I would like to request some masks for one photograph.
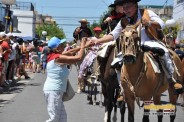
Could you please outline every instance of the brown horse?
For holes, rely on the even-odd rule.
[[[127,104],[128,108],[128,121],[130,122],[134,122],[134,116],[135,102],[136,98],[139,98],[144,101],[150,101],[153,97],[153,101],[155,105],[161,105],[161,95],[164,91],[168,90],[169,94],[169,98],[170,102],[174,105],[176,105],[177,97],[174,92],[174,88],[170,87],[169,86],[167,81],[166,80],[165,73],[155,73],[153,69],[150,61],[144,52],[140,52],[140,47],[139,49],[140,41],[138,35],[138,33],[135,28],[135,26],[127,26],[122,32],[121,36],[122,36],[121,41],[124,51],[123,49],[124,57],[124,64],[121,70],[121,82],[124,89],[125,95],[125,100]],[[178,78],[181,82],[182,79],[181,62],[178,56],[172,51],[171,51],[175,63],[181,76],[174,75]],[[143,115],[143,121],[145,122],[149,122],[149,115]],[[163,115],[158,115],[158,122],[162,121]],[[171,122],[173,122],[175,118],[176,115],[171,115],[170,118]],[[150,110],[144,109],[145,113],[146,112]],[[163,110],[159,110],[159,112],[163,112]],[[176,109],[175,112],[176,114]]]
[[[184,107],[184,93],[180,95],[179,98],[180,98],[182,102],[181,101],[181,106]],[[184,59],[182,59],[182,69],[183,77],[184,75]],[[183,85],[184,84],[184,76],[182,81],[183,81]]]

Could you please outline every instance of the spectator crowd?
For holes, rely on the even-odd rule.
[[[42,70],[44,74],[45,73],[46,63],[46,59],[48,51],[47,44],[45,41],[41,41],[36,39],[32,39],[30,40],[19,37],[14,36],[10,33],[6,34],[4,32],[0,32],[0,93],[1,93],[6,90],[7,90],[18,81],[21,80],[22,76],[25,79],[30,79],[30,78],[27,72],[29,71],[33,73],[40,73]]]

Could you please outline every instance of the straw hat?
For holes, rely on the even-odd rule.
[[[86,20],[88,19],[82,19],[78,22],[83,23],[90,23]]]

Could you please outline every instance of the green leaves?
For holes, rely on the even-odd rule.
[[[36,27],[36,34],[39,35],[40,38],[42,35],[42,31],[47,31],[47,37],[51,37],[50,38],[54,36],[55,36],[61,39],[64,38],[65,38],[65,34],[62,28],[61,29],[58,25],[54,24],[42,24],[44,25],[40,25]]]

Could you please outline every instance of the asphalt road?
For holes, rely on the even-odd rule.
[[[17,83],[16,86],[11,88],[10,91],[2,94],[0,94],[0,122],[46,122],[44,121],[48,119],[48,116],[46,108],[46,103],[44,98],[42,89],[46,76],[45,74],[40,73],[36,73],[34,74],[30,74],[31,78],[31,80],[22,80]],[[92,105],[88,104],[87,97],[86,93],[78,94],[76,93],[75,97],[70,101],[64,103],[67,112],[68,118],[68,122],[103,122],[104,116],[104,111],[105,111],[104,107],[100,107],[99,105]],[[77,90],[77,73],[75,67],[73,67],[69,78],[72,85],[75,90],[76,92]],[[177,106],[177,111],[176,122],[184,122],[184,108]],[[143,113],[143,108],[139,109],[137,105],[136,104],[135,118],[135,122],[141,122]],[[164,93],[162,97],[162,101],[168,102],[168,98],[167,93],[168,92]],[[157,117],[153,115],[154,116],[150,116],[150,122],[154,122],[157,121]],[[163,122],[168,122],[169,120],[169,116],[164,116]],[[120,115],[118,111],[117,118],[117,122],[120,122]],[[125,122],[127,122],[127,112],[126,110],[126,115]]]

